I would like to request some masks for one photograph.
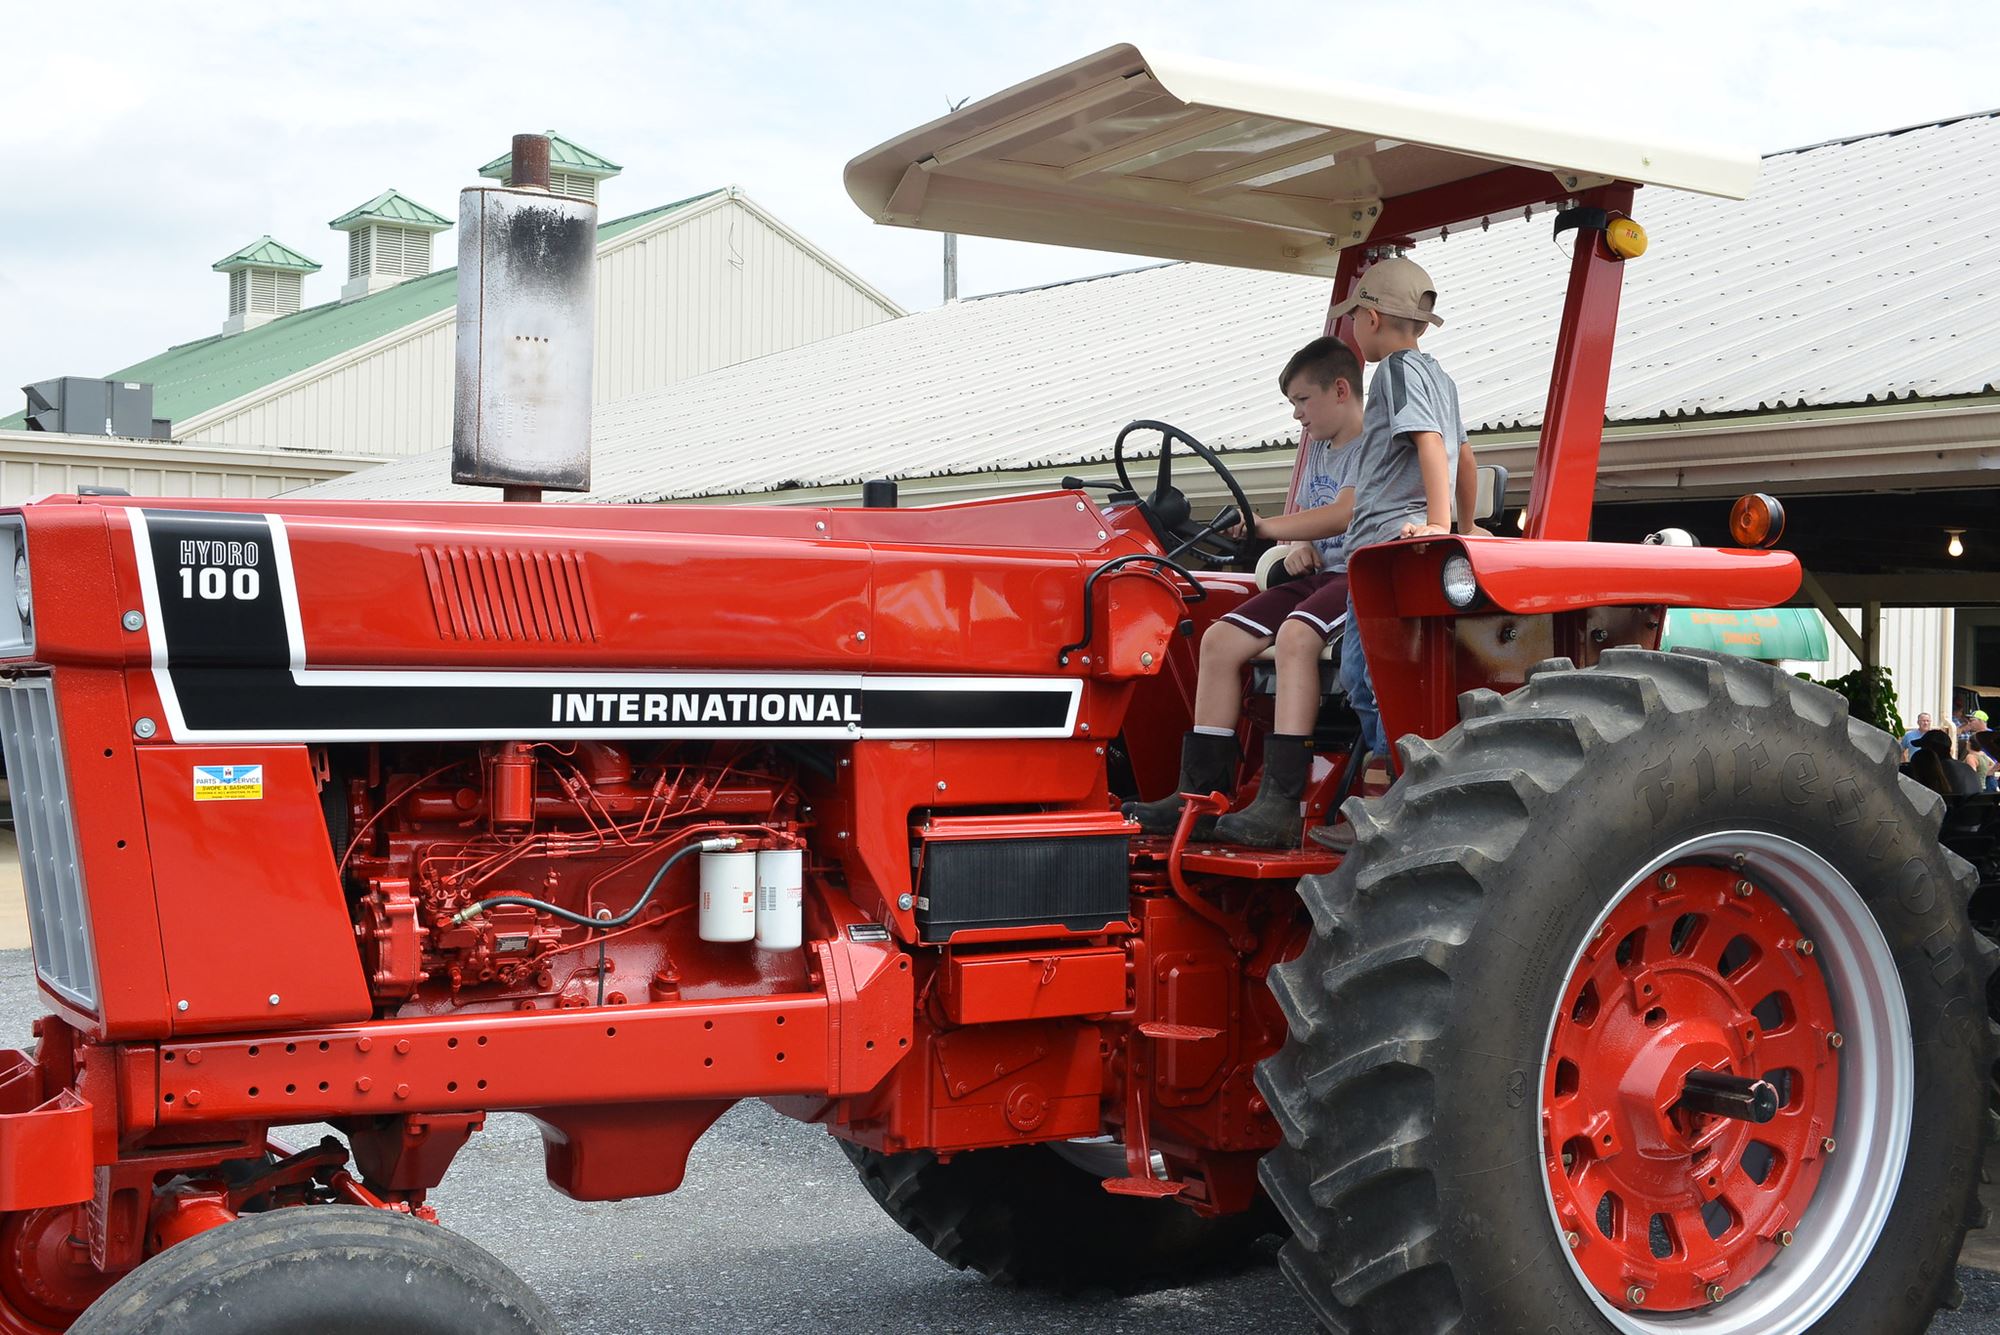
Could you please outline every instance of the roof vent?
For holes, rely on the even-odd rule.
[[[551,193],[596,203],[599,183],[621,173],[622,167],[550,131],[547,136],[550,145],[548,189]],[[493,160],[480,169],[479,176],[500,180],[504,186],[515,186],[510,153]]]
[[[229,316],[223,327],[224,336],[236,334],[299,310],[303,275],[320,270],[320,264],[275,241],[268,233],[214,264],[213,270],[230,275]]]
[[[408,279],[431,272],[433,235],[452,226],[451,220],[391,189],[330,222],[331,229],[348,233],[348,279],[339,296],[343,303],[359,299]]]
[[[24,386],[26,401],[25,424],[28,430],[69,434],[164,440],[170,438],[169,422],[152,417],[154,390],[152,383],[111,381],[80,377],[63,377]]]

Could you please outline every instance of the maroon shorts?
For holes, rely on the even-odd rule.
[[[1221,618],[1258,637],[1274,639],[1281,622],[1296,617],[1329,642],[1344,624],[1349,606],[1346,574],[1315,571],[1298,577],[1257,594]]]

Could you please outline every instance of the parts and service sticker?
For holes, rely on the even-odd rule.
[[[263,765],[253,765],[231,765],[197,766],[193,767],[193,796],[196,801],[231,800],[261,800],[263,796]]]

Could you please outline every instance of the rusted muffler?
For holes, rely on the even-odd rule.
[[[537,501],[544,490],[588,491],[594,328],[596,213],[595,203],[552,195],[548,190],[550,142],[545,135],[515,135],[509,187],[471,187],[461,192],[452,477],[455,483],[503,487],[504,499]]]

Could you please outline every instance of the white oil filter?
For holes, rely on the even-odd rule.
[[[701,940],[711,942],[748,942],[756,935],[755,894],[758,854],[751,851],[726,851],[700,854],[698,934]]]
[[[791,950],[802,946],[802,899],[803,849],[768,849],[756,853],[756,879],[757,885],[755,939],[760,948],[771,950]]]

